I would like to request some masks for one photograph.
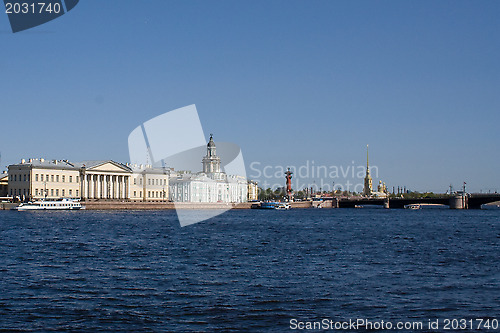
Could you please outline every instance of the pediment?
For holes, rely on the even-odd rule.
[[[115,172],[125,172],[130,173],[131,171],[130,169],[115,162],[111,161],[108,161],[101,164],[91,167],[87,168],[88,171]]]

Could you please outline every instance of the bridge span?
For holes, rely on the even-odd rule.
[[[465,196],[460,195],[454,196],[447,196],[428,198],[414,198],[410,199],[402,198],[334,198],[332,204],[332,208],[355,208],[356,206],[377,205],[387,208],[394,208],[396,209],[403,208],[407,205],[416,204],[436,204],[449,206],[450,208],[457,209],[480,209],[481,205],[490,203],[500,201],[500,194],[469,194]]]

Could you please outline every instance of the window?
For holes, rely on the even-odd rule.
[[[134,197],[136,197],[136,191],[134,191],[133,194]]]
[[[38,195],[38,189],[35,188],[34,193],[36,195]]]
[[[39,179],[39,175],[37,174],[35,174],[35,181],[37,181],[38,183]]]
[[[63,184],[65,181],[65,176],[63,174],[62,179]]]
[[[72,189],[69,189],[69,195],[71,198],[72,194]],[[70,177],[71,177],[71,176],[70,175]]]
[[[137,183],[137,178],[134,178],[134,185],[138,184]]]
[[[140,177],[139,182],[141,186],[143,182],[142,183],[142,178],[141,179]]]
[[[79,176],[76,176],[76,181],[78,184],[79,180]]]
[[[142,191],[140,191],[139,194],[140,197],[142,197]]]
[[[54,175],[51,175],[51,182],[54,182]]]
[[[56,196],[59,196],[59,189],[56,189]]]
[[[59,175],[56,175],[56,182],[59,182]]]
[[[151,185],[151,179],[148,179],[148,185]]]
[[[62,197],[66,196],[65,195],[65,191],[66,190],[62,189]]]
[[[151,197],[151,193],[152,192],[148,191],[148,198]]]
[[[26,175],[24,175],[24,182],[26,182]]]
[[[47,183],[49,180],[49,175],[46,175],[45,180]]]
[[[27,175],[27,180],[29,183],[30,179],[30,175]]]
[[[79,194],[79,190],[76,190],[76,195],[78,198]]]
[[[54,196],[54,189],[51,189],[51,196]]]
[[[72,180],[72,176],[69,176],[69,181],[71,184]]]
[[[17,181],[17,175],[12,176],[14,177],[14,181]]]

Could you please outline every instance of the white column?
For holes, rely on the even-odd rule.
[[[122,189],[122,176],[117,176],[117,180],[118,180],[117,182],[118,186],[117,184],[118,191],[117,195],[118,199],[122,199],[123,192]]]
[[[80,178],[82,186],[83,187],[81,193],[82,198],[85,199],[87,196],[87,184],[86,175],[84,175]]]
[[[126,199],[130,199],[130,185],[131,177],[129,176],[127,176],[125,182],[126,187],[125,190]]]
[[[96,198],[99,199],[101,198],[101,176],[99,175],[97,175],[97,194]]]
[[[88,199],[89,191],[89,179],[88,181],[89,175],[85,175],[85,199]]]
[[[89,193],[88,197],[89,199],[94,198],[94,188],[93,175],[89,175]]]
[[[107,193],[108,195],[107,186],[108,186],[106,177],[108,176],[104,175],[103,176],[103,198],[106,199],[107,199]]]

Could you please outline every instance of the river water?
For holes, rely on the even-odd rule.
[[[500,319],[500,210],[423,210],[343,209],[296,209],[288,211],[232,210],[208,221],[181,228],[173,211],[111,211],[31,212],[0,211],[0,331],[182,331],[223,331],[278,332],[290,331],[292,319],[303,323],[330,319],[337,322],[364,318],[374,321],[418,321],[441,320],[441,327],[446,319]]]

